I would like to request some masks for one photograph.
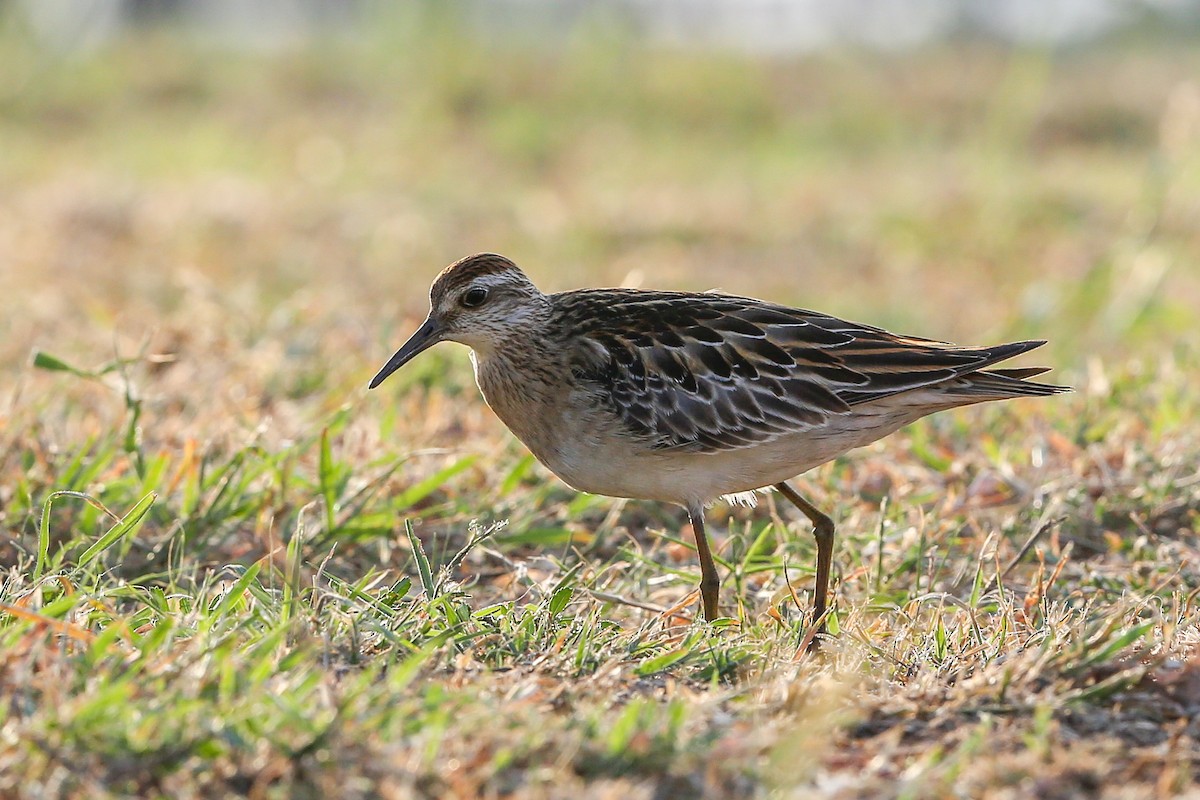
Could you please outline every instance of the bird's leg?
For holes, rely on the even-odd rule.
[[[687,509],[695,537],[701,569],[701,580],[699,586],[706,621],[711,622],[717,619],[720,581],[705,532],[703,509],[702,505],[689,505]]]
[[[826,629],[826,616],[835,530],[833,520],[816,508],[784,481],[774,487],[808,518],[814,526],[814,535],[817,547],[817,566],[813,618],[818,627],[816,633],[824,633]],[[815,647],[818,640],[814,635],[810,647]]]

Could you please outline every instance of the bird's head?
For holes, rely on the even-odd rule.
[[[465,344],[484,357],[535,322],[547,308],[547,299],[512,261],[500,255],[485,253],[467,257],[445,268],[434,281],[430,290],[430,312],[426,320],[371,381],[370,388],[374,388],[419,353],[442,340]]]

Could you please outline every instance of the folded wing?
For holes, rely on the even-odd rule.
[[[582,356],[572,366],[576,378],[593,389],[596,401],[609,407],[635,435],[656,448],[714,452],[762,444],[792,433],[819,428],[858,405],[941,383],[963,402],[1026,394],[1049,394],[1062,389],[1023,381],[1034,369],[979,372],[989,366],[1044,344],[1032,340],[983,348],[959,347],[926,339],[906,337],[818,313],[725,295],[624,291],[619,301],[598,306],[595,294],[585,291],[560,295],[561,322],[583,339]]]

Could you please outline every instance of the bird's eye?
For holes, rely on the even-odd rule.
[[[486,288],[479,287],[475,287],[470,289],[462,295],[460,303],[466,307],[477,307],[483,304],[487,298],[488,292]]]

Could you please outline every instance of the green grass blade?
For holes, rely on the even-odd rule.
[[[326,532],[331,533],[336,527],[335,505],[336,501],[336,482],[335,469],[331,449],[329,429],[325,428],[321,433],[318,470],[318,480],[325,507]]]
[[[217,608],[214,615],[218,618],[224,617],[245,594],[259,573],[263,564],[262,559],[252,564],[242,575],[226,594]]]
[[[467,469],[477,460],[477,456],[471,455],[459,460],[429,477],[419,482],[396,497],[393,503],[394,507],[400,509],[409,508],[424,499],[438,489],[451,478]]]
[[[95,373],[71,365],[57,357],[40,350],[36,350],[33,355],[32,364],[34,368],[49,371],[66,372],[78,377],[89,378],[95,377]]]
[[[50,531],[49,527],[51,510],[54,501],[61,497],[72,497],[98,503],[95,499],[85,494],[72,491],[63,490],[51,493],[47,498],[43,506],[43,510],[39,525],[38,549],[33,576],[35,582],[41,577],[49,560]]]
[[[664,671],[687,658],[691,653],[693,648],[689,646],[676,648],[657,656],[642,661],[634,670],[637,675],[645,677]]]
[[[142,498],[125,516],[105,533],[78,558],[77,563],[81,567],[86,566],[111,547],[125,538],[134,534],[138,531],[149,510],[157,498],[157,493],[151,492]]]
[[[422,586],[426,594],[427,601],[432,601],[436,596],[436,588],[433,577],[431,567],[420,540],[416,535],[411,521],[405,520],[405,530],[418,570]]]

